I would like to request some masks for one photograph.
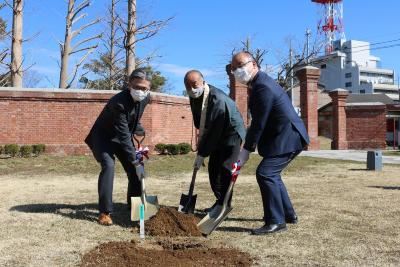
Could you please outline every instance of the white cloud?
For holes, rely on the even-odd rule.
[[[59,68],[55,66],[56,67],[46,67],[38,66],[34,66],[30,69],[37,71],[39,73],[46,75],[51,75],[58,74],[60,70],[59,69]]]

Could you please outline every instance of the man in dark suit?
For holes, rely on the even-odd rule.
[[[119,159],[128,177],[128,188],[127,197],[128,205],[130,205],[130,196],[141,196],[141,186],[135,168],[135,164],[138,164],[135,157],[135,147],[132,138],[132,134],[143,129],[140,124],[140,119],[144,111],[145,107],[149,102],[150,79],[147,77],[147,73],[142,69],[136,69],[131,73],[127,86],[120,92],[112,97],[108,102],[98,117],[85,141],[90,148],[96,160],[100,163],[101,167],[98,183],[99,205],[99,217],[98,222],[103,225],[112,225],[111,214],[113,210],[112,196],[115,161],[115,155]]]
[[[216,198],[214,205],[205,211],[210,211],[215,207],[222,206],[226,192],[229,186],[231,175],[230,171],[232,164],[236,162],[240,150],[240,146],[245,136],[245,130],[243,120],[233,100],[223,92],[215,87],[206,83],[203,76],[200,71],[192,70],[185,74],[184,82],[189,99],[195,127],[198,129],[201,128],[202,105],[207,105],[204,121],[204,132],[200,131],[197,156],[194,163],[194,168],[199,169],[202,165],[205,157],[210,156],[208,166],[209,178],[212,190]]]
[[[286,230],[286,223],[297,223],[297,216],[294,210],[284,184],[281,178],[281,172],[302,150],[309,142],[309,138],[303,122],[296,113],[286,92],[270,77],[265,73],[259,70],[256,62],[250,53],[246,52],[240,52],[233,56],[231,66],[232,73],[237,81],[250,86],[250,90],[249,107],[251,115],[251,124],[247,132],[245,143],[239,155],[240,164],[243,166],[249,158],[249,153],[254,152],[257,147],[259,153],[263,158],[257,169],[256,174],[262,197],[264,210],[264,217],[265,225],[258,229],[253,230],[252,234],[258,235],[278,232]]]

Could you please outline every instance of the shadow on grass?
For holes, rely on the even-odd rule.
[[[370,188],[375,188],[387,190],[400,190],[400,186],[367,186]]]
[[[76,205],[68,204],[44,203],[46,204],[32,204],[20,205],[10,208],[10,211],[15,211],[29,213],[50,213],[55,214],[66,217],[71,219],[75,219],[88,221],[97,223],[98,215],[98,203],[89,203]],[[112,215],[113,223],[120,226],[125,228],[132,227],[133,223],[130,221],[130,211],[128,208],[127,204],[119,203],[114,203],[114,211]]]
[[[351,168],[348,170],[353,171],[373,171],[366,168]]]
[[[227,226],[223,227],[219,227],[215,230],[217,231],[226,232],[249,232],[253,229],[252,228],[240,227],[235,226],[229,227],[230,226]]]
[[[265,221],[263,219],[247,218],[245,218],[241,217],[237,218],[230,217],[225,220],[227,221],[234,221],[243,222],[248,221],[257,222],[261,222]]]

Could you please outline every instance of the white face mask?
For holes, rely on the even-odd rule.
[[[251,75],[252,73],[245,67],[247,66],[242,66],[244,67],[239,68],[234,71],[233,72],[235,78],[239,83],[246,84],[251,80]]]
[[[139,102],[145,99],[149,94],[149,90],[145,91],[133,89],[130,89],[130,93],[132,97],[134,100]]]
[[[187,91],[187,92],[189,96],[189,97],[193,98],[197,98],[201,96],[202,95],[204,91],[204,87],[200,87],[198,88],[192,88],[192,89]]]

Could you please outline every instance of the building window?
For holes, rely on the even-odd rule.
[[[351,78],[352,77],[352,73],[346,73],[345,76],[345,78]]]
[[[320,67],[322,68],[320,69],[326,69],[326,64],[322,64]]]
[[[345,87],[352,87],[352,82],[346,82],[345,85]]]
[[[365,94],[365,90],[363,89],[361,89],[360,92],[360,94]]]

